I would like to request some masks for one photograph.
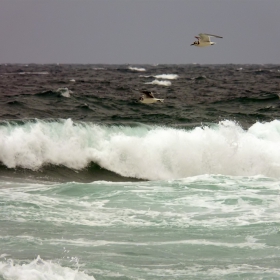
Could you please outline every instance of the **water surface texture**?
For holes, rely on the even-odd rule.
[[[0,65],[0,279],[10,280],[21,279],[129,280],[172,279],[280,279],[280,101],[280,65],[34,65],[9,65]],[[138,102],[142,90],[153,90],[157,98],[164,99],[164,103],[142,104]]]

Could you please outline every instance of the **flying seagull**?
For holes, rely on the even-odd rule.
[[[162,102],[165,100],[163,99],[159,99],[155,98],[152,92],[147,90],[142,90],[143,95],[139,98],[139,102],[147,104],[154,103],[160,101],[158,102]]]
[[[198,41],[194,41],[191,45],[191,46],[193,45],[199,47],[204,47],[213,45],[217,44],[215,42],[211,42],[211,41],[210,37],[223,38],[223,37],[216,35],[208,34],[204,33],[200,33],[199,36],[195,36],[195,37],[197,40]]]

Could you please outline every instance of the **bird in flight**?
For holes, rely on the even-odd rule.
[[[198,41],[194,41],[191,45],[191,46],[193,45],[199,47],[204,47],[214,45],[217,43],[211,41],[210,37],[223,38],[223,37],[216,35],[208,34],[204,33],[200,33],[199,36],[195,36],[195,37],[197,40]]]

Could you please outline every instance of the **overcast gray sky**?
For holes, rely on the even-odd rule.
[[[267,63],[280,64],[280,0],[0,0],[0,63],[62,63],[147,64],[155,64],[159,63],[178,64],[199,63],[203,64],[240,63],[258,64]],[[217,44],[211,47],[199,48],[189,45],[195,40],[194,36],[202,32],[220,35],[224,39],[212,38]]]

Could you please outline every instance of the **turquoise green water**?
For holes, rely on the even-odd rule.
[[[78,183],[48,184],[40,182],[1,182],[0,197],[1,217],[0,256],[0,274],[3,279],[225,279],[278,279],[280,275],[280,257],[279,180],[262,177],[239,177],[203,175],[180,180],[125,183],[98,182],[85,184]],[[28,278],[31,273],[33,278]]]

